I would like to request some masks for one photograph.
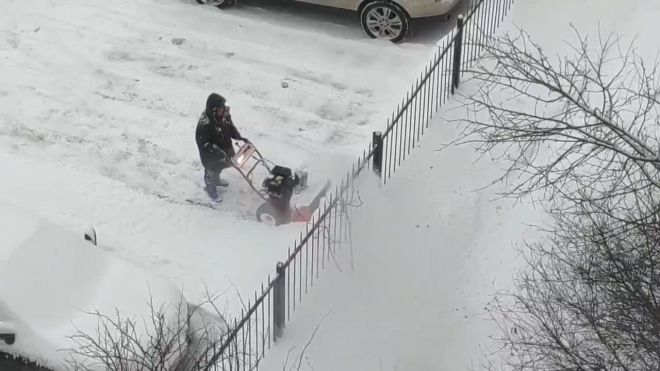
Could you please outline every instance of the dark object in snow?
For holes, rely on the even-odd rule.
[[[175,45],[182,45],[186,40],[187,39],[181,38],[173,38],[171,42]]]
[[[96,246],[97,244],[97,236],[96,231],[92,226],[88,227],[84,234],[84,239],[90,242],[94,245]]]
[[[283,88],[288,88],[289,86],[289,84],[287,82],[283,81],[282,80],[281,84]]]

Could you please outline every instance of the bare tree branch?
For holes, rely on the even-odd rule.
[[[629,200],[629,195],[652,188],[660,191],[660,150],[658,139],[660,84],[657,59],[650,67],[638,56],[633,43],[624,48],[620,36],[600,37],[595,48],[574,28],[578,44],[569,46],[576,55],[550,59],[523,29],[515,36],[485,37],[479,47],[483,48],[485,55],[471,72],[472,80],[478,83],[478,93],[466,99],[467,116],[459,121],[467,126],[455,144],[476,144],[479,152],[492,154],[500,148],[510,164],[504,175],[492,183],[518,176],[522,179],[505,195],[517,197],[540,195],[548,201],[560,196],[575,204],[592,199]]]
[[[544,241],[524,244],[521,250],[527,265],[517,277],[515,290],[498,292],[490,309],[502,333],[496,339],[502,347],[494,354],[500,356],[502,366],[496,366],[490,358],[487,369],[531,370],[647,371],[660,369],[660,280],[657,273],[660,255],[660,145],[658,140],[660,85],[657,60],[650,66],[636,54],[634,42],[624,47],[621,37],[612,34],[599,37],[595,47],[573,27],[578,43],[569,45],[572,55],[550,59],[523,29],[514,36],[480,38],[484,54],[470,76],[478,85],[477,94],[466,99],[467,118],[460,120],[466,127],[455,144],[475,144],[482,155],[491,154],[509,161],[504,175],[493,183],[518,176],[520,180],[503,195],[519,198],[528,196],[539,198],[554,223],[550,228],[539,228],[548,238]]]
[[[287,371],[288,366],[288,370],[292,370],[295,366],[295,371],[299,371],[302,365],[303,358],[305,358],[306,351],[311,344],[321,326],[327,317],[331,312],[326,313],[319,324],[315,328],[312,334],[298,356],[297,362],[295,362],[289,366],[289,358],[294,350],[298,348],[296,347],[291,348],[287,353],[283,366],[282,371]]]
[[[182,296],[180,303],[172,303],[156,306],[151,297],[146,304],[150,309],[148,318],[128,318],[121,315],[119,308],[112,317],[99,311],[83,312],[96,318],[97,328],[93,335],[79,330],[70,337],[74,345],[61,351],[68,352],[67,366],[70,371],[88,371],[97,370],[99,366],[109,371],[210,371],[233,370],[256,364],[264,355],[263,348],[257,353],[249,353],[252,342],[263,343],[265,339],[253,338],[236,338],[231,341],[231,345],[227,347],[228,335],[233,329],[229,325],[227,313],[221,313],[216,303],[219,295],[212,295],[207,291],[207,300],[195,305],[188,304]],[[244,326],[244,331],[262,332],[255,322],[249,319]],[[261,333],[265,338],[270,332],[270,328],[266,333]],[[205,310],[203,306],[208,306],[212,311]]]

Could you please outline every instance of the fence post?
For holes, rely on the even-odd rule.
[[[283,330],[285,327],[286,299],[285,289],[286,285],[285,278],[285,268],[282,262],[277,262],[276,271],[277,274],[273,288],[274,291],[273,296],[273,314],[274,318],[273,321],[274,325],[273,332],[273,339],[275,343],[283,334]]]
[[[451,93],[454,94],[455,89],[458,88],[460,80],[461,56],[463,40],[464,21],[464,17],[462,14],[458,16],[457,23],[457,27],[458,29],[454,45],[454,55],[452,75],[452,82]]]
[[[373,166],[374,172],[380,175],[382,170],[383,145],[383,139],[381,131],[374,131],[372,136],[373,160]]]

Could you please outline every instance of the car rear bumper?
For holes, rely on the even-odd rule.
[[[408,1],[404,3],[404,7],[411,17],[412,18],[417,18],[432,17],[444,15],[450,12],[461,0],[434,0],[416,1]]]

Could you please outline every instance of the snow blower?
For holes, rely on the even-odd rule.
[[[325,186],[316,196],[311,204],[306,206],[292,207],[291,202],[294,193],[297,194],[308,187],[308,171],[300,170],[293,171],[290,168],[278,165],[263,157],[254,144],[247,142],[241,146],[232,160],[232,165],[243,177],[249,185],[264,201],[255,212],[257,220],[272,226],[276,226],[293,222],[308,222],[318,207],[320,199],[324,197],[330,186],[329,181]],[[263,166],[269,174],[263,181],[260,188],[256,187],[253,178],[253,172],[259,165]]]

